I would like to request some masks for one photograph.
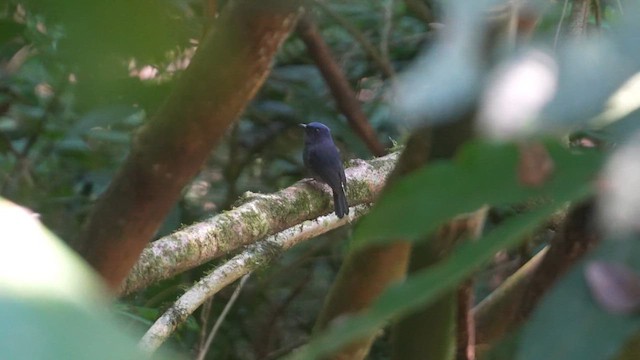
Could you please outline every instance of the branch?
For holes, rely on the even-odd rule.
[[[307,16],[303,16],[299,21],[297,31],[304,42],[313,60],[323,76],[332,94],[338,108],[345,116],[348,120],[350,126],[360,137],[366,144],[374,156],[381,156],[386,153],[385,147],[381,144],[362,109],[359,101],[346,76],[334,59],[328,46],[320,34],[318,29],[311,19]]]
[[[572,11],[570,17],[570,21],[569,30],[571,35],[578,37],[583,36],[587,34],[588,23],[590,12],[591,0],[573,0]]]
[[[305,221],[333,211],[328,190],[321,192],[304,180],[276,193],[267,195],[255,194],[245,195],[244,203],[231,210],[215,216],[207,220],[187,227],[152,243],[145,249],[120,290],[122,296],[202,264],[212,259],[226,254],[242,246],[253,243],[263,238]],[[352,161],[353,166],[345,170],[348,181],[347,197],[351,205],[370,203],[376,199],[398,156],[397,152],[384,157],[366,161]]]
[[[321,0],[312,0],[313,4],[314,4],[332,18],[349,33],[362,48],[365,53],[372,59],[374,63],[380,70],[384,78],[395,78],[395,71],[392,65],[384,59],[377,49],[358,28],[353,25],[352,22],[333,10]]]
[[[299,13],[299,6],[297,0],[273,0],[258,2],[247,0],[230,1],[225,7],[200,45],[188,68],[184,71],[170,95],[154,117],[141,128],[134,140],[129,155],[107,190],[93,208],[85,227],[79,237],[79,251],[94,268],[101,274],[112,289],[118,289],[141,253],[179,197],[183,187],[200,169],[205,160],[224,135],[227,128],[235,121],[263,83],[270,71],[272,61],[281,43],[285,40],[295,24]]]
[[[244,251],[219,267],[196,283],[171,306],[152,326],[143,337],[140,342],[140,347],[149,352],[155,351],[173,332],[182,323],[208,298],[241,277],[275,260],[280,254],[301,242],[307,240],[354,221],[363,215],[368,211],[368,206],[360,205],[350,209],[350,214],[341,219],[332,214],[302,223],[247,247]]]
[[[476,324],[476,331],[477,337],[476,341],[478,345],[496,341],[509,331],[509,326],[515,317],[522,299],[522,295],[527,287],[534,272],[538,269],[543,258],[548,251],[548,247],[545,247],[526,263],[510,276],[497,288],[477,305],[473,310],[473,314]]]
[[[249,278],[249,274],[245,274],[242,278],[233,293],[231,297],[228,301],[223,310],[216,321],[211,331],[208,336],[204,346],[199,352],[196,360],[203,360],[207,354],[211,344],[217,333],[222,323],[226,317],[231,308],[237,299],[244,285]]]
[[[593,229],[594,201],[592,200],[575,206],[569,213],[564,221],[562,229],[556,233],[547,250],[539,253],[507,280],[486,299],[476,306],[474,310],[477,329],[477,343],[490,345],[512,331],[526,320],[533,311],[542,297],[568,269],[587,253],[600,239],[598,232]]]

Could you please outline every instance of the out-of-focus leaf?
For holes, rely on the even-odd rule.
[[[97,140],[107,142],[119,144],[128,144],[130,140],[130,134],[120,131],[116,131],[104,129],[94,129],[88,133],[88,137],[93,140]]]
[[[640,186],[640,132],[636,132],[632,137],[611,156],[605,168],[604,177],[604,188],[600,195],[599,205],[603,224],[607,230],[615,232],[635,231],[639,229],[638,219],[640,215],[640,194],[637,190]]]
[[[594,298],[605,310],[615,314],[627,314],[635,311],[640,308],[640,276],[627,267],[621,264],[596,261],[591,261],[585,267],[585,277],[590,290]]]
[[[557,92],[557,65],[551,55],[541,50],[528,50],[506,60],[494,70],[493,74],[489,76],[485,90],[481,97],[479,114],[478,118],[480,129],[487,135],[493,138],[509,138],[526,135],[537,130],[535,123],[540,113]]]
[[[525,360],[551,359],[574,360],[595,360],[610,359],[619,352],[630,336],[640,330],[640,318],[635,315],[623,315],[611,313],[598,304],[591,295],[584,274],[584,266],[592,260],[625,263],[636,271],[640,270],[638,259],[640,255],[640,243],[635,237],[627,240],[604,241],[589,259],[581,263],[568,273],[543,300],[524,330],[518,359]]]
[[[50,359],[140,359],[145,357],[136,348],[134,340],[121,331],[107,310],[109,296],[101,286],[95,274],[73,253],[69,250],[37,221],[35,215],[7,201],[0,199],[0,227],[5,246],[0,254],[0,316],[3,320],[0,324],[0,352],[3,358],[21,360]]]
[[[637,84],[624,105],[619,102],[619,91],[629,91],[629,81],[637,77],[640,70],[638,33],[640,29],[636,14],[639,8],[638,4],[630,4],[623,21],[613,24],[612,30],[586,38],[573,38],[561,43],[554,52],[541,48],[533,48],[503,61],[494,72],[493,79],[488,82],[480,111],[481,127],[488,134],[498,138],[525,136],[534,133],[561,133],[588,126],[601,127],[620,118],[640,106],[637,97]]]
[[[394,101],[397,109],[412,125],[419,125],[427,121],[431,122],[448,121],[465,111],[475,102],[479,94],[483,77],[483,51],[484,37],[487,31],[486,15],[493,6],[503,2],[499,0],[486,0],[469,2],[456,0],[446,2],[448,25],[443,31],[447,34],[418,60],[401,76]]]
[[[458,283],[468,278],[474,270],[489,260],[501,249],[515,246],[522,241],[524,236],[534,230],[542,222],[562,205],[561,203],[547,205],[531,212],[507,221],[477,241],[464,243],[447,258],[434,266],[414,274],[403,283],[391,288],[384,293],[366,310],[361,314],[344,320],[310,342],[308,346],[293,354],[292,359],[313,359],[320,358],[358,338],[371,333],[390,320],[410,313],[410,311],[429,303],[445,292],[456,287]],[[574,188],[559,199],[563,201],[580,199],[585,193]]]
[[[0,19],[0,45],[10,40],[19,34],[24,31],[25,25],[17,23],[8,19]]]
[[[586,41],[579,41],[571,42],[562,47],[558,56],[558,87],[555,96],[542,112],[540,125],[543,129],[568,128],[577,124],[584,124],[589,120],[605,110],[605,105],[613,93],[628,79],[635,73],[640,70],[640,63],[630,60],[608,39],[599,38]]]
[[[134,117],[143,112],[139,109],[131,106],[121,105],[113,105],[92,110],[80,118],[74,126],[74,127],[68,130],[67,136],[82,136],[94,128],[100,128],[107,129],[114,125],[122,124],[132,117]]]
[[[361,222],[354,232],[354,244],[360,245],[390,241],[400,238],[411,240],[433,231],[444,222],[456,215],[473,211],[486,204],[493,205],[501,205],[521,202],[534,198],[557,201],[578,187],[588,192],[590,187],[589,182],[599,168],[602,155],[595,152],[576,155],[556,144],[548,145],[549,154],[555,165],[555,170],[550,179],[541,186],[533,188],[522,185],[518,180],[517,172],[518,164],[518,151],[516,145],[500,145],[488,143],[474,143],[465,146],[454,160],[433,162],[426,167],[411,174],[391,187],[378,202],[374,208]]]

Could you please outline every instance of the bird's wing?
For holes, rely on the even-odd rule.
[[[309,148],[306,156],[307,166],[316,176],[333,188],[342,187],[345,182],[345,178],[344,171],[340,157],[335,145],[331,144],[333,146],[314,146]]]

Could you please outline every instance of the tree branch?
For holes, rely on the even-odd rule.
[[[116,291],[147,243],[151,239],[178,198],[183,187],[199,170],[230,124],[237,118],[260,87],[269,73],[273,57],[294,26],[299,12],[298,2],[294,0],[272,0],[261,2],[238,0],[229,3],[220,14],[170,95],[154,117],[140,129],[133,142],[130,154],[106,191],[94,207],[84,228],[79,237],[79,251],[104,278],[109,286]]]
[[[332,214],[302,223],[247,247],[244,251],[219,267],[196,283],[171,306],[152,326],[143,337],[140,342],[140,347],[149,352],[155,351],[173,332],[182,323],[208,298],[239,278],[275,260],[280,254],[301,242],[310,239],[356,220],[368,211],[368,206],[360,205],[350,209],[350,214],[341,219]]]
[[[384,78],[395,78],[395,71],[390,63],[385,61],[385,60],[377,49],[358,28],[353,25],[350,20],[347,19],[338,13],[334,11],[326,4],[321,0],[312,0],[313,4],[314,4],[332,18],[349,33],[362,48],[365,53],[371,58],[373,62],[380,70]]]
[[[569,30],[571,35],[578,37],[583,36],[587,34],[588,23],[590,12],[591,0],[573,0],[572,9],[571,13],[570,18]]]
[[[599,241],[599,235],[593,228],[594,201],[590,200],[573,208],[566,217],[562,229],[556,233],[547,249],[540,252],[510,277],[488,297],[478,304],[474,309],[474,316],[476,320],[477,344],[491,345],[524,322],[532,312],[542,297],[568,269]]]
[[[154,242],[145,249],[120,290],[122,296],[161,280],[166,279],[241,247],[305,221],[333,211],[328,190],[322,192],[309,185],[306,179],[274,194],[265,195],[248,193],[244,198],[244,203],[231,210],[215,216],[207,220],[187,227]],[[393,153],[386,156],[368,161],[352,161],[353,166],[346,169],[347,182],[348,186],[347,193],[349,204],[353,205],[371,203],[376,199],[397,159],[398,153]]]
[[[328,46],[320,34],[318,29],[309,16],[304,16],[299,20],[297,31],[304,42],[313,60],[323,76],[332,94],[338,108],[346,117],[350,126],[361,138],[375,156],[381,156],[386,153],[385,147],[381,144],[362,109],[355,93],[351,87],[346,76],[334,59]]]

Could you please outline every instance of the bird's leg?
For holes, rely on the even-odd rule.
[[[323,192],[327,192],[331,193],[331,189],[328,185],[321,181],[314,178],[306,178],[301,181],[307,184],[311,187],[319,191]]]

